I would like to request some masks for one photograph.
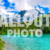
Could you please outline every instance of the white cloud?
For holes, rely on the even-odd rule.
[[[6,11],[14,11],[14,10],[9,8],[7,9],[6,10],[4,6],[1,6],[5,3],[1,1],[3,0],[0,0],[0,15],[6,14],[13,15],[15,13],[10,13]]]
[[[4,6],[0,6],[0,15],[6,14],[13,15],[15,13],[10,13],[6,11],[12,10],[11,11],[14,9],[10,10],[12,9],[8,9],[6,10]]]
[[[34,5],[35,6],[39,5],[43,7],[47,7],[50,8],[50,0],[7,0],[11,3],[15,3],[15,11],[28,10],[34,9]],[[14,11],[14,10],[9,8],[7,9],[6,10],[4,6],[0,6],[0,9],[1,13],[0,14],[4,14],[3,13],[12,15],[13,14],[15,13],[9,13],[6,11]],[[36,9],[37,9],[44,13],[44,10],[42,9],[40,10],[37,6]],[[5,2],[1,3],[2,0],[0,0],[0,4],[3,5],[4,3]]]
[[[29,4],[28,4],[27,0],[9,0],[10,3],[13,3],[14,1],[15,5],[15,9],[19,11],[24,10],[30,10],[34,8]]]
[[[34,6],[41,5],[39,6],[46,7],[50,7],[50,0],[28,0],[28,3]]]
[[[21,10],[30,10],[34,8],[34,6],[40,5],[40,6],[44,7],[48,7],[49,9],[50,5],[50,0],[7,0],[11,3],[15,2],[13,3],[15,3],[15,8],[20,11]]]

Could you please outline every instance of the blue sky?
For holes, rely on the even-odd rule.
[[[5,0],[1,1],[5,3],[1,6],[5,6],[5,9],[11,8],[9,9],[15,9],[15,3],[11,3],[7,0]],[[11,5],[11,6],[10,7],[10,5]]]
[[[11,3],[7,0],[3,0],[1,1],[5,3],[1,6],[4,6],[6,10],[7,9],[10,8],[10,9],[14,9],[14,11],[6,11],[8,12],[17,14],[18,12],[19,14],[19,11],[15,11],[15,3]],[[11,6],[10,7],[10,5],[11,5]]]
[[[1,12],[3,12],[3,13],[8,13],[8,14],[16,14],[19,13],[21,10],[31,10],[31,9],[38,9],[40,12],[47,14],[50,11],[50,6],[49,5],[50,3],[49,3],[50,0],[45,0],[45,2],[43,0],[40,1],[40,0],[38,0],[38,1],[36,0],[34,1],[33,0],[25,0],[25,1],[24,0],[0,0],[0,7],[1,9],[0,9]],[[48,2],[48,4],[46,4]],[[37,1],[37,2],[36,1]],[[44,2],[44,3],[43,2]]]

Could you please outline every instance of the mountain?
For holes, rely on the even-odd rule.
[[[36,10],[38,12],[38,16],[42,13],[40,11],[36,9],[31,9],[33,10],[24,10],[19,12],[18,14],[22,17],[23,17],[25,13],[29,13],[34,14]]]
[[[41,14],[39,10],[35,9],[31,9],[33,10],[22,10],[17,14],[15,14],[11,20],[16,23],[17,21],[18,15],[20,15],[20,22],[22,22],[26,19],[28,22],[31,17],[29,16],[32,15],[33,19],[36,18],[34,15],[38,14],[37,15],[37,18],[40,14]],[[8,24],[9,22],[10,16],[8,15],[6,15],[7,21]],[[4,18],[3,21],[4,23]]]
[[[20,16],[21,20],[19,21],[23,22],[23,18],[25,14],[26,16],[28,12],[30,16],[31,15],[34,17],[32,18],[37,18],[32,15],[34,15],[39,14],[36,16],[39,16],[41,14],[39,10],[35,9],[31,9],[33,10],[23,10],[18,13]],[[27,17],[27,20],[29,20],[29,17]]]

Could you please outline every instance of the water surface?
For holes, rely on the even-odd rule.
[[[9,37],[7,37],[7,35],[2,36],[2,39],[6,42],[6,46],[7,50],[50,50],[50,34],[46,34],[41,37],[38,37],[40,38],[33,36],[35,37],[30,37],[30,36],[25,38],[21,36],[21,37],[16,36],[15,38],[13,35]]]

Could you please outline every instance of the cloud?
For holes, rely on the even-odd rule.
[[[14,8],[15,3],[8,4],[11,3],[7,1],[9,0],[0,0],[0,15],[7,14],[11,15],[16,14],[14,12],[12,13],[7,11],[15,11]]]
[[[7,0],[11,3],[13,3],[14,1],[15,5],[15,9],[19,11],[24,10],[30,10],[34,8],[29,4],[28,4],[27,0],[11,0],[13,1],[9,0]]]
[[[41,13],[48,13],[50,10],[50,0],[7,0],[11,3],[15,3],[15,9],[19,11],[23,10],[27,10],[36,9],[34,8],[38,9]]]
[[[1,1],[3,0],[0,0],[0,5],[3,5],[5,3]]]
[[[0,15],[6,14],[13,15],[15,13],[6,12],[10,10],[11,9],[7,9],[6,11],[5,7],[1,6],[0,7]]]
[[[40,12],[45,13],[49,12],[50,10],[50,0],[0,0],[0,10],[2,13],[1,12],[0,14],[4,13],[7,14],[7,13],[10,14],[10,15],[15,13],[16,12],[23,10],[28,10],[35,9],[35,8],[39,10]],[[9,12],[8,13],[8,11],[9,11]],[[13,11],[13,12],[12,13],[12,11]]]
[[[50,0],[28,0],[28,3],[34,6],[41,5],[39,6],[46,7],[50,7]]]
[[[18,10],[29,10],[35,8],[33,7],[39,5],[43,7],[48,7],[49,9],[50,5],[50,0],[7,0],[11,3],[15,2],[13,3],[15,3],[15,8]]]

